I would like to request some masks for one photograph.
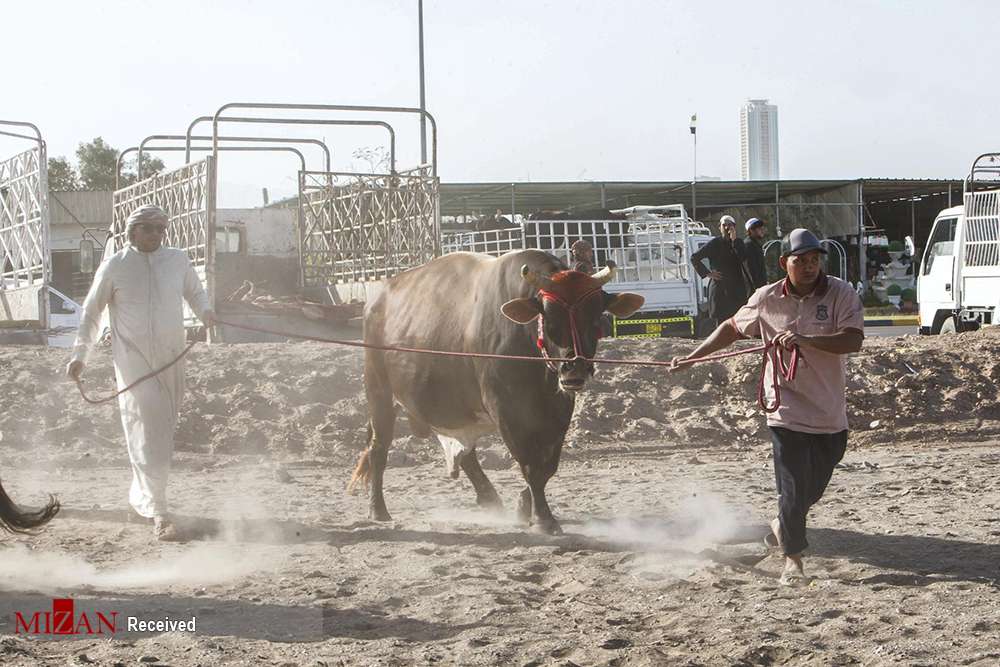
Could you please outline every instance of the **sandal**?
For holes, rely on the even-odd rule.
[[[154,517],[154,535],[157,540],[165,542],[178,542],[183,541],[180,532],[172,521],[165,517]]]

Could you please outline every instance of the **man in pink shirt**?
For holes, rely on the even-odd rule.
[[[826,254],[816,236],[802,228],[793,230],[783,242],[780,266],[788,274],[785,279],[759,288],[734,316],[724,322],[688,357],[674,359],[676,369],[678,362],[710,355],[743,338],[758,338],[778,346],[782,354],[798,346],[801,356],[795,379],[786,381],[770,364],[764,386],[771,387],[776,378],[780,388],[780,406],[766,418],[771,434],[776,485],[779,496],[778,517],[771,522],[772,533],[764,540],[771,546],[780,547],[786,557],[782,583],[804,578],[802,553],[806,548],[806,517],[809,510],[821,497],[846,448],[848,429],[846,409],[846,355],[860,350],[863,342],[863,305],[850,284],[822,272],[821,255]],[[774,405],[775,397],[770,395],[767,404]]]

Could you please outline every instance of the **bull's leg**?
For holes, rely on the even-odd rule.
[[[528,488],[521,492],[518,513],[521,519],[530,521],[536,530],[550,534],[562,533],[559,524],[553,516],[545,495],[546,484],[557,470],[562,447],[573,409],[573,400],[556,391],[554,379],[545,390],[553,393],[539,395],[537,401],[525,400],[523,396],[499,393],[487,408],[494,418],[501,435],[510,452],[519,465]]]
[[[386,507],[383,492],[383,481],[389,448],[393,439],[396,414],[394,401],[380,358],[372,355],[366,358],[365,379],[366,394],[370,416],[371,440],[367,453],[370,472],[369,517],[377,521],[390,521],[391,517]]]
[[[494,487],[481,467],[475,449],[462,456],[460,465],[473,485],[477,495],[477,504],[482,507],[497,510],[502,509],[502,502]]]
[[[545,495],[545,487],[548,481],[556,473],[562,445],[560,433],[560,440],[547,446],[532,438],[516,439],[504,437],[508,447],[520,467],[527,486],[521,493],[518,509],[518,516],[521,521],[532,525],[536,530],[550,534],[558,534],[562,532],[558,523],[553,516]],[[529,442],[533,446],[523,446],[522,442]]]
[[[513,452],[518,461],[527,486],[521,493],[518,509],[518,515],[520,520],[533,526],[536,530],[549,534],[558,534],[562,532],[560,525],[553,516],[545,495],[545,488],[548,481],[556,472],[561,451],[561,442],[554,445],[526,451],[522,449]]]
[[[534,529],[547,534],[561,534],[562,530],[559,524],[553,516],[546,499],[545,488],[547,481],[554,475],[556,466],[550,466],[544,465],[521,465],[522,472],[528,484],[527,493],[530,497],[531,507],[531,523]],[[524,502],[525,492],[522,492],[522,502]]]
[[[383,479],[386,466],[389,446],[391,445],[394,430],[395,412],[390,404],[387,414],[379,414],[383,411],[374,411],[372,422],[374,436],[370,454],[372,470],[370,495],[369,500],[369,517],[376,521],[390,521],[391,517],[386,507],[383,492]]]

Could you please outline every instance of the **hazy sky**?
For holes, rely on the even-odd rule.
[[[999,2],[988,0],[884,2],[641,1],[425,0],[427,105],[440,127],[440,172],[444,181],[599,180],[686,180],[693,173],[689,115],[699,117],[698,172],[729,179],[738,178],[738,109],[747,98],[768,98],[779,107],[781,178],[961,177],[977,153],[1000,149]],[[43,129],[52,156],[72,155],[78,143],[100,135],[121,149],[149,134],[183,132],[190,121],[231,100],[416,106],[418,102],[416,0],[319,1],[5,2],[0,13],[0,40],[9,63],[0,92],[0,118],[33,121]],[[287,155],[229,155],[222,159],[223,205],[256,204],[263,184],[276,196],[293,192],[295,161]],[[285,135],[326,137],[339,167],[347,167],[355,148],[380,144],[382,131],[300,127],[274,131]],[[398,126],[402,166],[416,164],[419,145],[416,121],[386,118]],[[262,135],[261,127],[229,125],[226,132]],[[0,140],[0,156],[14,152],[16,145]]]

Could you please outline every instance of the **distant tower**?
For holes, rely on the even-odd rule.
[[[750,99],[740,110],[740,127],[741,147],[740,173],[742,180],[777,180],[779,176],[778,133],[778,111],[776,105],[769,104],[767,99]]]

